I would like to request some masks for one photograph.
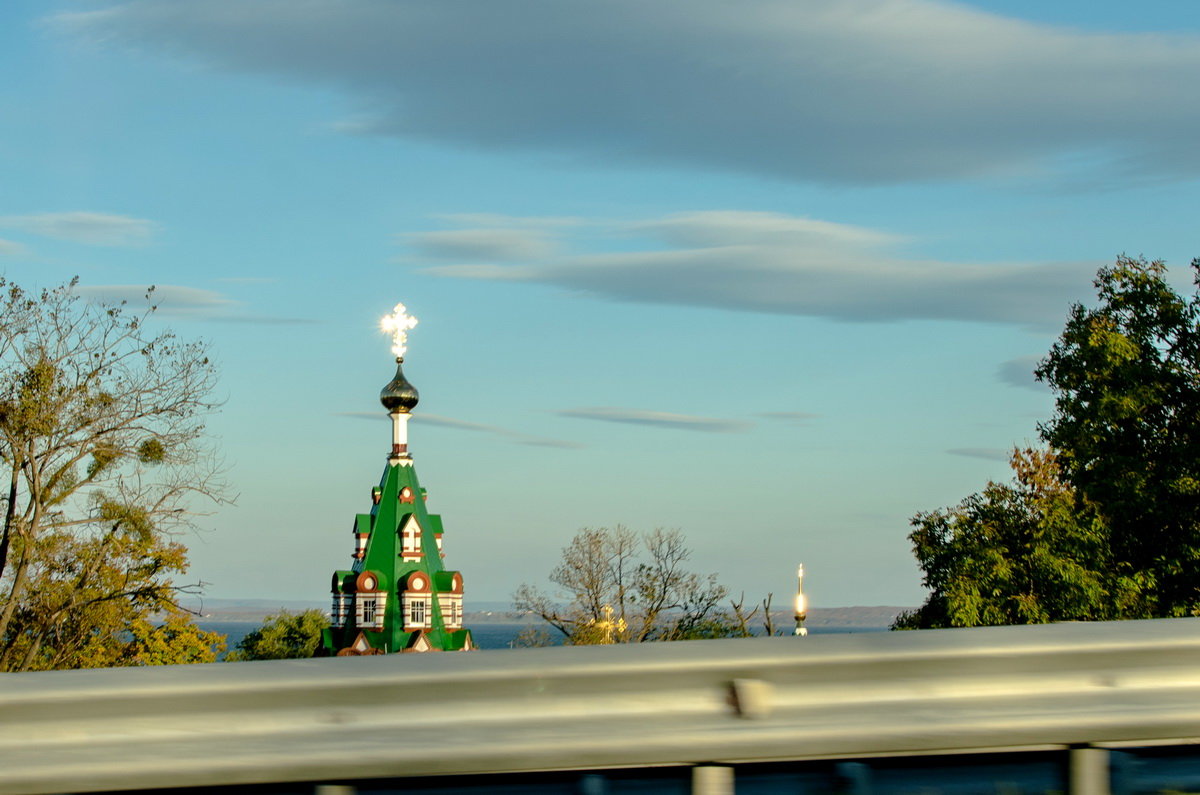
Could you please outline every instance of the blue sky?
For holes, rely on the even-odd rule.
[[[693,544],[695,563],[753,601],[772,591],[784,603],[797,562],[805,562],[813,605],[916,604],[923,594],[905,535],[913,513],[951,504],[1007,473],[1006,450],[1032,440],[1052,401],[1027,375],[1059,330],[1071,301],[1088,299],[1093,272],[1122,252],[1166,259],[1183,285],[1193,255],[1200,160],[1200,7],[1184,2],[941,3],[922,0],[577,1],[554,0],[310,0],[142,0],[127,3],[9,0],[0,18],[0,271],[25,286],[56,285],[76,275],[94,295],[133,297],[158,284],[162,323],[213,345],[225,407],[212,423],[238,496],[190,540],[194,574],[214,596],[323,600],[330,571],[349,562],[352,514],[367,509],[390,439],[377,391],[392,376],[389,346],[376,321],[400,300],[418,317],[405,370],[423,394],[410,435],[420,475],[446,525],[447,563],[462,570],[474,600],[503,601],[521,581],[540,582],[580,526],[681,527]]]

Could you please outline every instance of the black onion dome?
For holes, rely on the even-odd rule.
[[[397,368],[394,378],[381,390],[380,397],[381,404],[391,413],[398,412],[409,412],[416,406],[419,400],[419,395],[417,390],[405,377],[402,370],[402,360],[397,358]]]

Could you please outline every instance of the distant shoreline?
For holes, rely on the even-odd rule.
[[[199,620],[208,622],[245,623],[261,624],[266,616],[282,611],[299,612],[310,609],[328,611],[326,602],[291,600],[247,599],[220,599],[188,600],[181,605],[196,614]],[[871,629],[889,626],[900,612],[914,608],[901,606],[879,605],[873,606],[826,607],[810,608],[805,624],[811,628],[835,627],[847,629],[856,628]],[[495,603],[483,602],[484,609],[465,611],[464,618],[466,624],[538,624],[541,620],[533,616],[522,616]],[[772,611],[772,619],[776,627],[783,629],[793,626],[793,616],[788,611]],[[751,624],[762,625],[762,616],[751,619]]]

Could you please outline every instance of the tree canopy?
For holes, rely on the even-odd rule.
[[[680,530],[657,529],[640,535],[620,525],[613,528],[582,528],[562,551],[562,558],[548,578],[559,589],[552,595],[524,583],[513,596],[514,610],[541,617],[562,642],[571,645],[585,645],[695,639],[750,635],[746,625],[750,617],[743,614],[739,605],[725,605],[730,592],[716,581],[716,574],[700,575],[686,569],[691,553]],[[554,641],[554,635],[532,631],[521,640],[530,645],[546,645]]]
[[[1165,264],[1122,256],[1096,274],[1096,306],[1073,305],[1062,333],[1035,372],[1055,393],[1055,414],[1038,428],[1049,449],[1017,451],[1012,458],[1013,484],[991,484],[956,507],[915,515],[910,539],[930,593],[924,606],[898,618],[895,628],[908,628],[1193,615],[1200,612],[1200,295],[1182,295],[1168,282]],[[1192,261],[1193,281],[1200,285],[1200,261]]]
[[[1164,263],[1121,257],[1114,266],[1101,269],[1095,282],[1100,300],[1096,307],[1073,306],[1064,331],[1036,372],[1053,389],[1056,397],[1055,416],[1039,428],[1046,442],[1059,452],[1063,473],[1085,499],[1096,505],[1110,526],[1111,553],[1147,583],[1144,613],[1160,616],[1200,614],[1200,305],[1196,291],[1183,297],[1168,282]],[[1193,278],[1200,281],[1200,260],[1192,262]]]
[[[284,610],[267,617],[262,626],[248,633],[226,657],[226,661],[293,659],[312,657],[320,644],[323,630],[329,626],[329,619],[322,610],[311,609],[295,613]]]
[[[1137,581],[1119,575],[1108,546],[1108,528],[1101,516],[1062,479],[1056,455],[1044,450],[1015,450],[1010,461],[1015,474],[1011,484],[991,483],[956,506],[915,515],[910,539],[930,595],[923,607],[897,617],[895,629],[1037,623],[1065,620],[1100,620],[1121,617],[1141,593]]]
[[[187,617],[176,599],[184,589],[173,578],[187,571],[186,549],[174,535],[191,526],[195,498],[221,499],[222,486],[202,421],[215,407],[210,395],[216,372],[202,343],[181,341],[168,331],[152,332],[146,322],[150,312],[130,315],[123,307],[91,305],[74,294],[74,283],[32,294],[0,277],[0,504],[5,512],[0,530],[0,672],[214,659],[220,636],[187,628]],[[170,638],[170,653],[160,647]]]

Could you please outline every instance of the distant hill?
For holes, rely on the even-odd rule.
[[[209,621],[260,622],[268,615],[284,610],[298,612],[309,609],[329,610],[328,600],[219,599],[215,598],[185,600],[183,606]],[[868,628],[887,628],[900,612],[912,608],[897,606],[850,606],[838,607],[810,608],[806,622],[807,627]],[[466,623],[517,623],[534,620],[511,612],[509,602],[468,602],[469,609],[464,617]],[[786,629],[793,625],[793,616],[787,611],[772,611],[777,628]]]
[[[805,624],[810,627],[888,627],[900,612],[914,608],[899,606],[852,606],[844,607],[810,608]],[[789,614],[784,613],[778,623],[785,624],[794,624],[794,618]]]

